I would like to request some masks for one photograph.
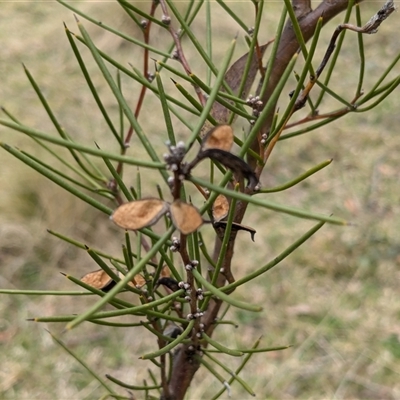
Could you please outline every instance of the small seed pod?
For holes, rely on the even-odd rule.
[[[98,270],[90,272],[82,277],[81,280],[82,282],[87,284],[91,286],[104,292],[108,292],[110,290],[115,286],[116,282],[105,272],[101,269]]]
[[[195,231],[203,224],[203,220],[199,212],[193,205],[189,204],[177,199],[170,206],[170,213],[172,221],[174,225],[182,234],[186,235],[191,233]]]
[[[211,149],[219,149],[229,151],[232,147],[234,139],[233,131],[230,125],[219,125],[209,131],[205,136],[202,141],[201,150]]]
[[[221,195],[218,195],[213,204],[212,213],[214,221],[219,221],[226,217],[228,215],[229,209],[229,203],[226,197],[225,196],[220,194]]]
[[[155,224],[168,210],[168,203],[156,198],[149,198],[130,202],[123,204],[114,211],[110,218],[114,223],[122,228],[130,230],[138,230]]]

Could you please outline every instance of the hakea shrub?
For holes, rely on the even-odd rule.
[[[153,334],[158,348],[140,357],[151,362],[159,371],[158,378],[150,371],[153,386],[124,382],[110,375],[106,378],[121,387],[143,392],[146,399],[155,399],[154,390],[161,400],[183,400],[198,369],[204,367],[221,383],[221,389],[212,398],[217,399],[236,382],[247,393],[254,396],[253,390],[238,374],[254,354],[287,348],[287,345],[271,348],[262,347],[258,339],[252,348],[233,349],[212,338],[215,329],[222,323],[235,324],[226,320],[226,313],[231,306],[250,312],[259,312],[263,307],[236,299],[234,289],[256,279],[278,264],[319,230],[326,222],[344,225],[348,222],[336,216],[328,216],[265,200],[262,195],[287,190],[329,165],[331,160],[321,163],[288,182],[273,188],[261,188],[260,177],[278,141],[295,137],[314,130],[351,112],[367,111],[382,102],[400,83],[400,77],[386,78],[400,57],[396,58],[364,95],[364,56],[362,35],[375,33],[380,25],[395,9],[392,1],[387,1],[367,23],[362,26],[359,4],[352,1],[321,1],[316,9],[312,11],[310,1],[284,0],[274,39],[261,45],[259,37],[267,1],[250,1],[254,10],[254,27],[248,27],[226,2],[216,1],[243,31],[249,51],[234,61],[236,39],[229,43],[219,69],[213,64],[211,48],[212,39],[210,2],[187,2],[185,14],[181,13],[173,0],[152,1],[147,13],[126,0],[117,1],[143,35],[143,41],[127,35],[93,18],[61,0],[56,0],[99,27],[143,49],[143,72],[130,64],[131,70],[98,48],[80,20],[76,17],[80,34],[75,34],[65,26],[66,35],[91,92],[118,151],[106,151],[97,146],[86,146],[64,129],[32,75],[24,66],[25,73],[54,126],[57,136],[27,126],[5,109],[7,119],[0,119],[0,124],[30,137],[69,171],[70,175],[25,151],[3,143],[1,147],[78,198],[110,218],[119,227],[125,230],[122,254],[119,258],[51,230],[51,234],[87,252],[100,268],[77,278],[67,274],[68,279],[100,298],[95,303],[78,314],[32,318],[38,322],[67,322],[67,331],[84,322],[107,326],[142,329]],[[255,205],[258,213],[266,209],[316,221],[315,225],[264,265],[257,267],[238,279],[234,277],[233,259],[237,232],[244,229],[254,241],[255,229],[241,224],[249,204]],[[346,30],[357,31],[360,60],[358,84],[351,98],[341,96],[330,79],[340,53],[341,33]],[[149,91],[155,96],[161,107],[168,150],[162,161],[139,120],[145,96]],[[111,91],[119,112],[119,131],[105,106],[81,55],[80,44],[91,55]],[[346,9],[344,21],[334,31],[322,61],[315,65],[314,57],[321,31],[325,23]],[[165,199],[161,187],[154,182],[147,182],[154,192],[148,197],[142,197],[140,175],[146,169],[156,170],[170,193]],[[202,47],[191,27],[203,5],[207,8],[206,50]],[[113,398],[124,398],[59,339],[54,339],[80,362]],[[122,74],[140,87],[136,109],[132,109],[122,90]],[[168,33],[171,43],[168,51],[150,45],[154,25]],[[137,186],[128,188],[123,174],[125,165],[140,167]],[[183,37],[197,50],[196,72],[191,68],[182,45]],[[167,92],[160,73],[174,74],[173,84],[183,99]],[[190,135],[185,143],[177,140],[171,113]],[[230,128],[239,115],[248,131],[241,140]],[[303,64],[290,93],[286,90],[296,62],[302,56]],[[320,112],[324,98],[329,96],[338,101],[342,108]],[[199,229],[204,224],[212,226],[213,246],[207,246]],[[198,165],[209,160],[210,179],[197,178]],[[238,357],[240,361],[235,370],[219,359],[221,355]],[[144,157],[131,157],[126,154],[132,142],[141,147]],[[48,144],[64,147],[69,157],[62,158]],[[301,109],[309,113],[295,121],[290,120]],[[189,185],[195,189],[196,197],[193,201],[187,192]],[[150,51],[158,57],[151,72]],[[162,219],[165,227],[159,234],[155,225]],[[258,76],[259,80],[255,96],[249,95]],[[105,164],[102,170],[90,157],[96,157]],[[348,23],[354,8],[357,25]],[[130,231],[134,231],[137,247],[134,252]],[[238,156],[230,153],[234,142],[238,145]],[[262,57],[270,50],[270,60],[265,64]],[[283,135],[284,130],[301,126],[298,130]],[[195,92],[196,98],[184,87],[183,81]],[[192,159],[187,159],[197,145],[199,149]],[[123,316],[130,320],[118,322],[112,319]],[[317,85],[321,88],[316,98],[312,99]],[[155,17],[159,6],[162,12],[161,18]],[[327,77],[322,81],[321,76],[327,67]],[[205,80],[201,70],[210,72]],[[309,48],[305,42],[312,38]],[[32,294],[28,290],[17,293]],[[223,371],[225,378],[215,368]]]

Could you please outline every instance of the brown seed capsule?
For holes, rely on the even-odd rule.
[[[203,220],[200,214],[196,208],[192,205],[186,203],[180,200],[175,200],[170,206],[170,212],[172,221],[174,225],[182,234],[186,235],[191,233],[195,231],[203,224]]]
[[[171,276],[171,272],[168,266],[166,265],[164,265],[161,271],[160,276],[161,277],[169,277]]]
[[[229,203],[226,197],[225,196],[220,194],[221,195],[218,195],[213,204],[212,213],[214,220],[215,221],[219,221],[227,216],[229,211]]]
[[[135,288],[139,288],[143,287],[146,283],[146,281],[142,275],[138,274],[134,276],[134,277],[129,283],[128,281],[128,285]],[[124,279],[125,275],[120,272],[118,274],[121,280]]]
[[[132,230],[136,230],[153,225],[168,211],[168,203],[156,198],[147,198],[123,204],[115,210],[111,217],[111,218],[114,223],[122,228]]]
[[[223,150],[228,151],[232,148],[234,137],[232,129],[229,125],[220,125],[215,127],[208,132],[203,139],[201,147],[202,150],[211,149],[211,148],[215,149],[219,149]]]
[[[109,291],[114,285],[115,287],[115,281],[105,272],[101,269],[98,270],[90,272],[82,277],[81,280],[82,282],[87,284],[97,289],[101,290],[105,292]]]

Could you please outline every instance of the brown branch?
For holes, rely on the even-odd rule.
[[[180,35],[171,25],[171,18],[168,12],[168,9],[165,0],[160,0],[160,4],[163,12],[162,22],[167,26],[170,33],[174,41],[176,49],[177,60],[181,63],[187,75],[190,76],[192,72],[188,62],[185,56],[181,43]],[[204,107],[206,103],[206,99],[202,91],[198,85],[192,85],[199,99],[201,105]]]
[[[320,3],[316,9],[312,11],[309,6],[309,2],[304,0],[293,1],[296,14],[299,19],[299,24],[305,41],[308,41],[313,35],[319,18],[323,15],[323,24],[325,24],[335,16],[347,8],[349,1],[337,0],[326,0]],[[273,92],[293,56],[299,50],[299,45],[290,20],[284,28],[275,59],[268,62],[273,62],[273,70],[268,83],[267,88],[261,99],[265,105]],[[275,107],[266,120],[261,130],[263,132],[269,132],[275,109]],[[252,149],[257,153],[260,153],[259,141],[257,139],[252,145]],[[254,159],[249,159],[249,162],[256,168],[256,163]],[[259,91],[263,83],[261,79],[259,86]]]

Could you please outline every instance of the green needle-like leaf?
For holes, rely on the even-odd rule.
[[[97,311],[111,300],[133,279],[135,275],[141,272],[146,265],[148,261],[150,261],[159,250],[168,240],[172,233],[175,228],[171,227],[153,246],[147,254],[137,263],[135,267],[130,270],[125,277],[118,282],[115,287],[110,290],[105,296],[94,305],[85,312],[77,317],[66,326],[66,329],[72,329],[77,326],[84,321],[88,319]]]
[[[349,223],[342,219],[309,212],[292,207],[290,207],[255,198],[254,196],[250,196],[240,192],[236,192],[225,188],[220,186],[215,185],[201,179],[191,176],[189,180],[203,187],[205,187],[217,193],[243,201],[276,211],[281,212],[302,218],[322,221],[340,225],[346,225]]]
[[[320,229],[321,229],[325,222],[320,222],[313,227],[288,247],[281,253],[271,261],[262,267],[252,272],[243,278],[239,279],[233,283],[225,286],[220,290],[225,292],[225,291],[229,292],[241,285],[250,281],[254,279],[263,274],[275,266],[283,260],[290,254],[299,247]]]
[[[74,352],[66,346],[63,342],[50,332],[48,331],[51,336],[52,336],[53,340],[57,343],[68,353],[83,366],[88,373],[93,376],[93,378],[97,380],[111,395],[113,395],[117,396],[117,395],[108,385],[108,384],[103,381],[97,373],[84,362],[82,358],[81,358]]]
[[[66,148],[75,149],[88,154],[103,158],[104,157],[127,164],[145,167],[155,169],[160,169],[165,168],[165,163],[146,161],[134,159],[130,157],[112,153],[92,148],[70,141],[62,139],[22,125],[2,119],[0,119],[0,125],[8,127],[12,129],[28,135]]]
[[[0,146],[20,160],[41,174],[47,177],[47,178],[63,188],[67,191],[96,208],[105,213],[109,215],[112,213],[112,210],[103,204],[99,202],[93,198],[80,191],[74,187],[69,184],[57,174],[50,171],[49,170],[25,155],[20,151],[4,143],[0,143]]]
[[[227,303],[235,307],[249,311],[256,312],[262,311],[262,307],[254,305],[247,303],[241,302],[224,293],[218,288],[214,286],[208,281],[195,269],[193,269],[192,272],[194,276],[197,281],[214,295]]]
[[[334,159],[330,159],[321,163],[310,169],[296,178],[282,185],[269,189],[262,189],[258,192],[256,193],[272,193],[282,191],[292,187],[311,176],[322,169],[329,165],[330,165],[333,160]]]
[[[230,349],[222,345],[218,342],[214,340],[203,332],[202,335],[202,339],[203,339],[208,343],[220,351],[231,356],[239,357],[243,355],[244,354],[240,351],[232,349]]]
[[[188,324],[184,331],[173,341],[169,343],[160,349],[154,352],[142,356],[139,358],[145,360],[148,359],[153,359],[165,354],[174,348],[186,339],[186,338],[190,333],[194,325],[194,320],[193,320],[188,323]]]
[[[230,62],[233,55],[236,43],[236,40],[233,40],[230,45],[227,51],[218,74],[212,90],[205,106],[201,114],[198,122],[192,132],[190,139],[189,139],[187,148],[190,148],[196,140],[204,124],[208,117],[219,90],[224,78],[225,74]]]
[[[150,142],[150,140],[144,132],[139,124],[132,111],[111,75],[106,66],[102,58],[83,25],[78,21],[78,26],[82,35],[96,62],[104,77],[127,118],[148,154],[153,162],[160,162],[160,161],[153,147]],[[159,169],[160,173],[167,183],[168,178],[168,173],[163,169]]]

